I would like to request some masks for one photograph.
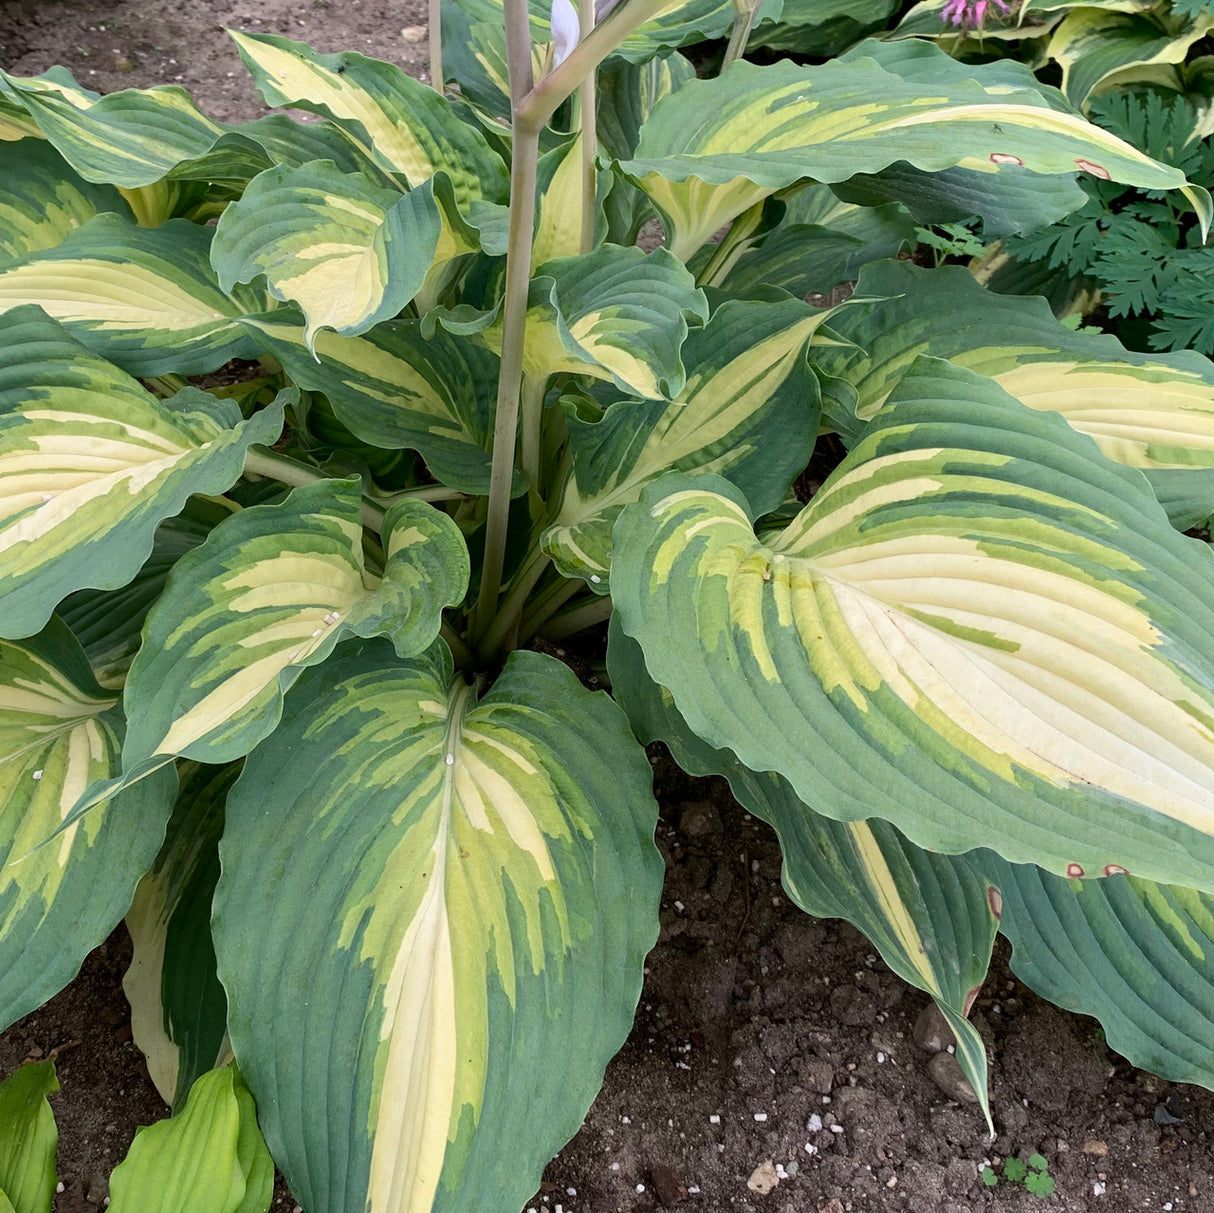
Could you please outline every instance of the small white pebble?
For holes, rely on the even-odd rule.
[[[775,1170],[778,1178],[782,1180],[788,1178],[788,1175],[783,1165],[778,1162],[775,1166]]]
[[[818,1147],[808,1142],[804,1146],[804,1151],[811,1156],[818,1154]]]
[[[673,904],[677,912],[682,913],[685,908],[684,904],[680,900],[676,900]]]
[[[554,1213],[564,1213],[562,1204],[558,1202],[555,1207]]]
[[[601,577],[596,574],[591,574],[590,581],[594,584],[599,584],[601,581]]]
[[[843,1126],[838,1124],[833,1124],[829,1127],[831,1132],[835,1134],[842,1134],[844,1130]]]
[[[709,1119],[709,1124],[721,1124],[721,1118],[719,1114],[710,1114]]]
[[[618,1172],[620,1169],[620,1164],[617,1162],[613,1162],[610,1167],[612,1172]]]
[[[697,1185],[690,1185],[687,1189],[688,1195],[696,1195],[700,1194],[701,1188]]]
[[[722,1154],[725,1150],[725,1147],[724,1143],[717,1143],[717,1152]]]
[[[884,1052],[878,1051],[876,1055],[876,1059],[879,1064],[883,1064],[886,1060],[886,1056]]]
[[[620,1120],[622,1124],[631,1124],[631,1119],[627,1116],[621,1116]]]
[[[61,1194],[65,1191],[65,1187],[62,1181],[57,1183],[56,1189],[56,1193]]]
[[[455,763],[455,757],[453,753],[448,753],[445,758],[445,762],[447,766],[453,766]]]
[[[32,779],[35,781],[40,781],[44,774],[44,769],[36,769],[32,774]]]
[[[820,1132],[824,1126],[821,1118],[817,1113],[810,1115],[806,1126],[809,1131],[814,1132]]]
[[[635,1191],[639,1194],[644,1193],[645,1189],[645,1185],[641,1183],[635,1184]]]
[[[569,1186],[566,1190],[566,1194],[570,1196],[576,1196],[577,1192],[575,1187]]]
[[[1173,1203],[1169,1201],[1164,1203],[1162,1207],[1165,1213],[1169,1213],[1173,1208]]]
[[[763,1112],[758,1112],[753,1114],[754,1121],[762,1123],[767,1121],[768,1117],[767,1113]]]
[[[1104,1195],[1106,1191],[1106,1187],[1105,1183],[1099,1182],[1093,1183],[1093,1196],[1099,1197]]]
[[[950,1054],[955,1054],[955,1045],[949,1043],[946,1047],[947,1052]]]

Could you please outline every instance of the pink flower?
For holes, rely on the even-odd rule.
[[[941,20],[960,27],[981,28],[989,7],[997,8],[1000,13],[1007,13],[1010,8],[1008,0],[947,0],[941,12]]]

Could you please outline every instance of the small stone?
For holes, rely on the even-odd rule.
[[[811,1062],[806,1068],[806,1082],[810,1089],[818,1094],[829,1095],[833,1086],[834,1068],[829,1062]]]
[[[774,1165],[772,1159],[768,1158],[757,1167],[753,1171],[747,1182],[748,1189],[759,1195],[767,1195],[777,1187],[780,1181]]]
[[[836,1196],[818,1204],[818,1213],[845,1213],[844,1207],[841,1201]]]
[[[709,801],[689,801],[682,805],[679,820],[679,830],[688,837],[703,837],[720,835],[723,831],[720,815],[715,806]]]
[[[104,1173],[97,1172],[93,1174],[87,1185],[84,1195],[85,1201],[90,1204],[101,1206],[108,1195],[108,1179]]]
[[[1084,1140],[1082,1147],[1082,1152],[1086,1155],[1097,1157],[1105,1157],[1108,1153],[1108,1146],[1106,1142],[1100,1139],[1089,1137]]]
[[[412,46],[427,41],[427,27],[424,25],[416,25],[414,26],[408,26],[401,29],[401,36],[404,41]]]
[[[651,1169],[650,1180],[653,1188],[662,1204],[669,1207],[688,1199],[688,1190],[674,1170],[667,1166],[658,1166]]]
[[[928,1075],[945,1096],[957,1102],[977,1103],[978,1101],[955,1056],[946,1052],[937,1052],[928,1065]]]
[[[921,1048],[930,1053],[939,1053],[947,1050],[950,1044],[955,1045],[955,1037],[943,1013],[935,1002],[931,1001],[924,1008],[916,1020],[912,1034],[915,1043]]]

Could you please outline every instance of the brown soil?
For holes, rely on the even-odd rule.
[[[739,810],[720,781],[688,779],[659,754],[655,766],[663,814],[658,838],[669,865],[660,942],[651,955],[637,1022],[581,1132],[549,1167],[543,1188],[527,1207],[552,1213],[642,1212],[678,1204],[688,1210],[781,1213],[974,1213],[985,1210],[1214,1210],[1214,1155],[1204,1126],[1214,1112],[1214,1094],[1143,1075],[1109,1052],[1096,1022],[1067,1015],[1036,998],[1012,977],[1000,952],[973,1014],[990,1052],[992,1097],[998,1137],[991,1143],[975,1106],[949,1100],[928,1074],[929,1055],[912,1043],[912,1029],[927,1000],[891,975],[861,936],[845,924],[809,919],[780,890],[780,855],[771,830]],[[168,82],[185,84],[216,119],[239,120],[263,112],[221,27],[269,31],[302,39],[325,51],[355,49],[393,61],[424,77],[426,53],[423,0],[197,1],[187,9],[165,0],[0,0],[0,67],[29,75],[61,62],[97,91]],[[53,1099],[60,1132],[58,1213],[86,1213],[104,1200],[106,1176],[124,1153],[136,1127],[165,1114],[129,1035],[128,1009],[119,986],[130,948],[122,929],[89,957],[78,979],[56,999],[0,1036],[0,1073],[57,1049],[62,1092]],[[1042,1200],[1006,1183],[988,1191],[977,1178],[982,1162],[1034,1151],[1047,1157],[1057,1190]],[[785,1174],[766,1196],[748,1189],[748,1178],[768,1160]],[[1156,1124],[1156,1111],[1165,1105],[1178,1124]],[[281,1188],[274,1208],[294,1206]]]

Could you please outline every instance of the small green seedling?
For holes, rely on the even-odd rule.
[[[1040,1153],[1033,1153],[1029,1158],[1027,1164],[1016,1156],[1005,1159],[1002,1165],[1002,1179],[1013,1184],[1023,1184],[1026,1190],[1039,1197],[1046,1197],[1054,1192],[1055,1180],[1048,1172],[1048,1162]],[[1000,1175],[989,1165],[985,1165],[982,1169],[979,1177],[984,1185],[990,1188],[996,1187],[1000,1181]]]

